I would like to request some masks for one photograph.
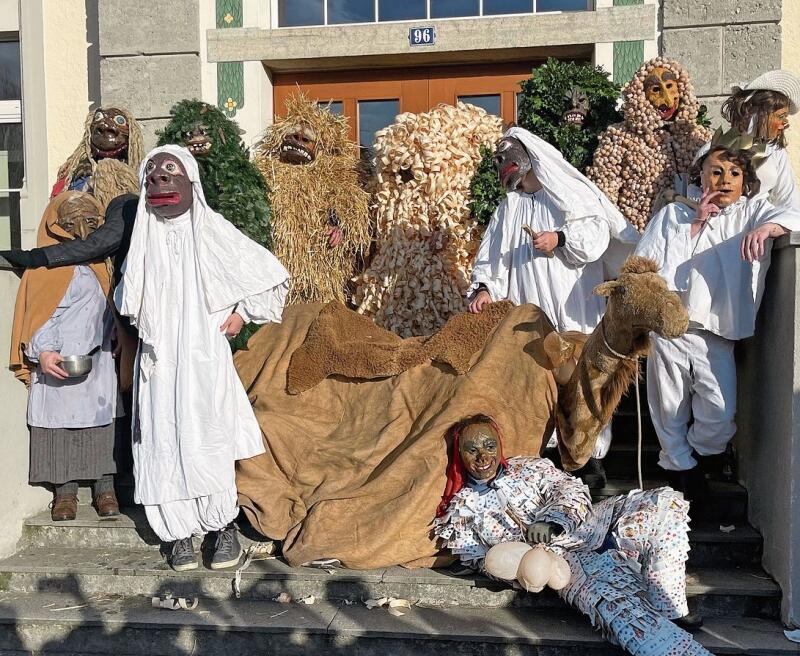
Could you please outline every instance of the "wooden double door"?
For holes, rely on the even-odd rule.
[[[455,104],[458,100],[475,104],[500,117],[507,123],[516,120],[517,94],[520,90],[519,83],[530,76],[532,70],[541,60],[469,66],[449,66],[351,71],[334,71],[314,73],[278,73],[273,78],[275,114],[283,115],[286,99],[299,89],[320,103],[330,103],[331,110],[349,117],[351,137],[363,147],[371,148],[375,132],[393,123],[397,114],[407,112],[424,112],[441,103]]]

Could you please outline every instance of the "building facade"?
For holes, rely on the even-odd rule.
[[[441,102],[469,101],[509,120],[515,120],[517,83],[549,56],[600,64],[623,84],[645,59],[661,54],[680,59],[692,73],[697,91],[718,123],[719,108],[732,84],[743,83],[769,69],[786,68],[800,74],[800,2],[785,0],[403,0],[174,0],[167,4],[143,0],[0,0],[0,246],[34,247],[37,226],[58,168],[79,142],[87,109],[101,104],[128,108],[141,122],[150,148],[176,100],[196,97],[219,106],[242,126],[244,142],[250,146],[283,108],[287,96],[298,88],[350,118],[351,137],[369,148],[375,131],[392,122],[397,113],[424,111]],[[0,555],[13,551],[23,518],[45,505],[49,495],[27,486],[26,393],[7,370],[0,373],[0,391],[4,404],[2,427],[6,457],[0,459],[0,496],[4,501]],[[785,619],[800,620],[800,554],[791,556],[792,539],[800,537],[800,497],[792,483],[800,473],[800,448],[796,461],[786,461],[785,491],[772,486],[750,504],[768,543],[765,563],[784,587]],[[782,340],[791,357],[778,358],[773,366],[786,368],[780,379],[790,381],[782,402],[788,424],[780,438],[800,445],[800,403],[800,337],[789,316],[778,308],[795,303],[794,291],[800,275],[792,242],[777,252],[775,273],[787,277],[765,304],[786,325]],[[0,345],[7,344],[18,278],[7,270],[0,275]],[[789,515],[798,524],[772,526],[768,508],[777,493],[787,500]],[[769,473],[768,463],[744,469],[752,492]],[[800,139],[789,133],[795,167],[800,170]],[[744,430],[758,431],[753,421],[743,421]]]

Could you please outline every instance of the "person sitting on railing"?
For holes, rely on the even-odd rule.
[[[732,129],[724,133],[720,128],[710,143],[700,149],[695,161],[695,176],[699,176],[703,195],[699,205],[687,199],[667,205],[652,218],[635,252],[656,261],[670,289],[678,292],[689,313],[689,330],[680,338],[668,340],[653,335],[647,371],[649,411],[661,446],[659,465],[667,471],[669,484],[697,504],[706,497],[705,470],[711,468],[713,457],[723,453],[735,432],[736,386],[734,342],[752,336],[769,263],[772,240],[792,230],[800,230],[800,211],[790,206],[775,207],[759,189],[756,168],[766,155],[764,144],[754,144],[753,137]]]

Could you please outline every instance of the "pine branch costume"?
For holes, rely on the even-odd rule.
[[[360,168],[357,145],[349,139],[347,119],[333,114],[299,93],[287,99],[287,115],[276,119],[257,148],[255,161],[268,185],[272,216],[273,252],[290,273],[291,283],[287,304],[308,302],[349,301],[348,285],[370,244],[369,194],[359,186]],[[334,247],[327,246],[331,228],[339,228],[343,236],[342,243]]]
[[[586,173],[641,233],[644,229],[653,213],[654,206],[663,192],[673,187],[676,176],[683,176],[687,182],[694,156],[699,148],[712,137],[711,131],[703,125],[704,109],[695,96],[688,72],[679,62],[660,57],[644,63],[623,90],[623,122],[610,126],[602,136],[592,164]],[[670,121],[664,121],[654,106],[648,101],[645,91],[645,81],[658,67],[672,72],[677,82],[679,98],[678,110]]]
[[[171,120],[163,130],[158,132],[158,145],[177,144],[189,148],[198,163],[202,187],[209,206],[223,216],[251,239],[268,248],[272,247],[269,222],[270,211],[264,179],[249,158],[249,154],[241,139],[239,126],[216,107],[197,100],[182,100],[171,109]]]
[[[530,77],[520,83],[521,91],[518,97],[518,125],[543,139],[558,149],[574,167],[583,173],[591,162],[601,134],[612,124],[620,120],[616,105],[620,90],[609,78],[609,74],[600,67],[557,60],[550,58],[546,63],[536,68]],[[482,225],[486,225],[506,194],[499,182],[492,159],[494,147],[482,151],[482,159],[471,185],[472,201],[470,207],[474,218]]]

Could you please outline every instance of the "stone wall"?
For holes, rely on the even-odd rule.
[[[142,122],[146,149],[155,145],[155,130],[166,124],[171,106],[182,98],[201,98],[201,73],[199,17],[199,0],[173,0],[168,4],[154,3],[150,0],[103,0],[98,6],[101,100],[103,105],[126,107]]]
[[[692,74],[697,93],[708,107],[710,116],[715,125],[720,123],[720,108],[732,85],[745,83],[763,72],[781,67],[781,34],[782,0],[741,0],[734,2],[727,0],[662,0],[663,31],[662,36],[662,53],[683,62]]]

